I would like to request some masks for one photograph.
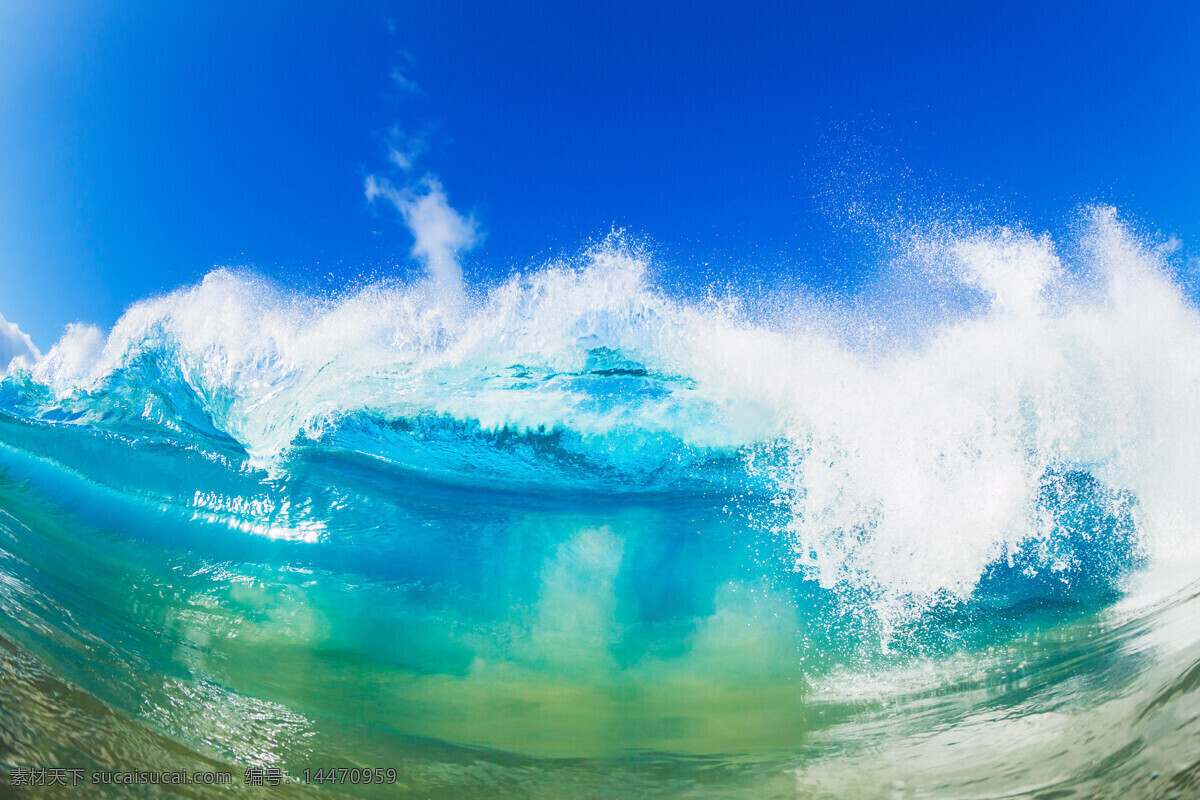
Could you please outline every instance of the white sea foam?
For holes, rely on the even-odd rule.
[[[285,454],[297,435],[317,436],[348,414],[365,410],[389,419],[436,413],[478,422],[484,429],[571,429],[588,437],[626,428],[669,433],[690,444],[733,449],[763,441],[782,441],[791,452],[790,467],[777,475],[779,499],[792,512],[788,534],[799,566],[826,586],[866,590],[890,622],[938,601],[969,596],[987,565],[1052,535],[1036,496],[1048,470],[1084,468],[1109,488],[1132,494],[1142,544],[1152,559],[1194,558],[1200,446],[1200,318],[1163,269],[1166,252],[1136,238],[1110,209],[1096,209],[1069,265],[1049,238],[1008,230],[967,236],[917,235],[898,264],[934,277],[948,294],[968,299],[939,317],[936,299],[919,299],[920,334],[882,340],[860,332],[864,325],[894,332],[905,320],[838,314],[807,301],[772,320],[751,322],[723,304],[672,299],[650,284],[645,259],[611,241],[578,258],[516,276],[461,307],[462,290],[383,283],[337,298],[318,298],[290,292],[252,275],[217,270],[198,285],[132,306],[104,341],[95,329],[72,328],[33,372],[62,395],[94,388],[147,351],[169,358],[214,420],[263,463]],[[569,378],[603,348],[645,368],[669,385],[661,394],[602,405]]]

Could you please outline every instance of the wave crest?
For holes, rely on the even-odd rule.
[[[93,327],[73,327],[32,370],[7,379],[5,409],[22,418],[105,427],[140,425],[236,443],[254,464],[285,475],[297,447],[335,447],[477,483],[522,480],[533,486],[577,488],[601,472],[603,490],[715,486],[694,477],[736,462],[749,483],[764,486],[786,513],[782,527],[797,568],[824,586],[866,592],[888,619],[971,596],[996,564],[1018,564],[1030,551],[1061,552],[1044,543],[1064,536],[1061,509],[1047,502],[1047,481],[1061,474],[1084,474],[1099,487],[1090,495],[1105,529],[1136,530],[1134,550],[1157,559],[1196,555],[1190,527],[1198,509],[1189,476],[1200,473],[1200,430],[1191,423],[1200,407],[1200,318],[1167,274],[1162,254],[1137,238],[1108,208],[1094,211],[1075,260],[1064,259],[1050,239],[1007,230],[964,237],[915,236],[892,277],[917,268],[944,281],[940,294],[894,311],[885,322],[808,299],[754,321],[727,303],[674,298],[652,285],[646,258],[611,240],[573,262],[552,264],[479,292],[464,310],[444,307],[428,286],[382,282],[339,297],[317,297],[291,291],[251,274],[219,269],[194,286],[133,305],[106,337]],[[923,321],[920,336],[891,338],[907,319]]]

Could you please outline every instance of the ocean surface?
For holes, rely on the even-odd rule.
[[[331,297],[307,296],[246,272],[216,270],[197,285],[132,305],[110,332],[74,325],[42,360],[15,362],[0,387],[0,778],[18,768],[230,771],[237,786],[30,788],[27,796],[224,797],[256,791],[241,785],[246,768],[278,768],[292,779],[262,796],[465,798],[1200,798],[1200,316],[1168,254],[1105,209],[1094,209],[1069,242],[1003,228],[971,233],[928,230],[901,243],[901,255],[856,296],[666,291],[654,260],[615,240],[491,286],[441,293],[434,284],[379,282]],[[394,783],[305,783],[304,773],[333,767],[394,769]]]

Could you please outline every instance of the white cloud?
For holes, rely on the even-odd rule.
[[[41,354],[28,335],[21,331],[16,324],[6,321],[4,317],[0,314],[0,374],[8,370],[14,359],[23,358],[30,365],[40,359]]]
[[[480,238],[476,222],[472,216],[465,217],[450,205],[440,181],[433,175],[428,174],[417,182],[407,177],[399,187],[383,176],[369,175],[364,182],[365,197],[372,202],[382,198],[393,206],[414,238],[412,254],[424,263],[432,286],[445,308],[461,308],[465,293],[459,254],[472,248]],[[412,172],[418,160],[428,149],[431,127],[427,125],[417,133],[407,132],[397,124],[389,130],[386,140],[389,163],[406,173]],[[399,51],[404,65],[392,68],[391,79],[401,90],[416,94],[421,89],[405,72],[416,64],[414,56],[405,51]]]
[[[391,72],[392,81],[403,91],[415,94],[420,91],[419,85],[413,80],[405,75],[400,68],[393,68]]]
[[[385,199],[395,207],[415,239],[411,253],[424,262],[431,280],[445,300],[458,303],[463,295],[462,271],[458,258],[459,253],[471,249],[480,238],[474,217],[464,217],[451,207],[441,184],[435,177],[427,176],[416,186],[397,188],[388,179],[370,175],[365,181],[365,194],[368,200]]]
[[[387,139],[389,160],[396,166],[405,171],[410,171],[415,164],[417,158],[426,151],[428,142],[426,133],[408,134],[401,130],[397,124],[390,130]]]

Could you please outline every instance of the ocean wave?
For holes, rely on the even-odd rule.
[[[218,269],[198,285],[134,305],[106,337],[94,328],[73,326],[40,362],[6,379],[3,407],[16,418],[243,452],[249,465],[282,475],[297,451],[317,446],[345,450],[443,481],[554,491],[668,492],[674,489],[763,491],[788,509],[786,528],[798,569],[825,586],[868,591],[889,608],[969,597],[991,565],[1041,547],[1056,534],[1041,495],[1048,476],[1079,469],[1127,503],[1139,545],[1151,558],[1194,554],[1192,487],[1200,446],[1190,419],[1200,404],[1200,318],[1166,274],[1161,255],[1132,234],[1110,209],[1097,209],[1068,264],[1050,239],[1007,230],[957,237],[929,233],[912,239],[894,274],[919,273],[959,299],[958,312],[924,323],[915,339],[885,332],[863,346],[863,315],[824,313],[810,301],[756,320],[732,303],[674,298],[650,284],[646,258],[612,240],[575,259],[517,276],[477,296],[468,308],[442,304],[429,286],[380,283],[332,299],[289,291],[251,274]]]
[[[400,795],[603,796],[611,786],[716,786],[728,796],[874,795],[901,760],[927,796],[1008,796],[1048,791],[1163,797],[1195,789],[1197,615],[1196,474],[1200,474],[1200,317],[1159,252],[1108,209],[1093,210],[1073,243],[1006,229],[951,234],[935,227],[904,239],[902,253],[861,297],[689,297],[661,289],[654,260],[615,240],[486,289],[385,281],[336,296],[310,296],[243,271],[216,270],[199,284],[134,304],[108,333],[76,324],[43,358],[17,360],[0,383],[0,618],[0,761],[56,758],[109,767],[115,754],[147,764],[311,767],[315,762],[392,763],[402,753]]]

